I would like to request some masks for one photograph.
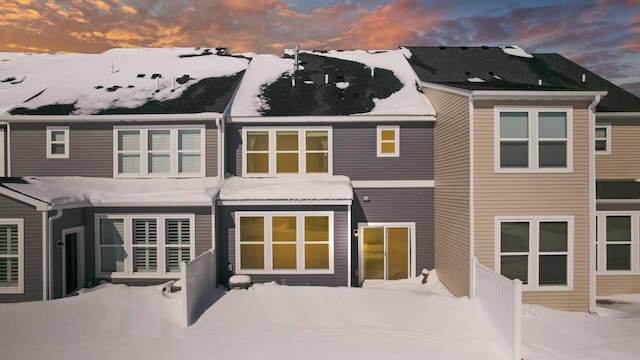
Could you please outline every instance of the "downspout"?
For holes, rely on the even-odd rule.
[[[52,280],[53,266],[51,256],[51,245],[53,242],[53,221],[59,219],[63,213],[63,209],[56,209],[56,214],[48,217],[48,222],[45,230],[46,236],[43,236],[43,300],[45,301],[51,299],[52,289]],[[43,211],[43,222],[46,217],[47,211]]]
[[[596,203],[596,175],[595,152],[594,143],[595,145],[595,109],[601,100],[601,95],[596,95],[594,101],[588,106],[588,149],[589,183],[588,188],[589,194],[588,207],[589,211],[588,228],[589,234],[588,238],[589,270],[589,312],[594,313],[596,309],[596,277],[595,268],[596,264],[595,231]]]
[[[218,139],[217,157],[218,167],[217,172],[217,176],[222,179],[224,175],[224,168],[223,170],[224,162],[223,154],[224,136],[224,131],[222,125],[223,122],[219,116],[215,120],[215,125],[217,129]]]

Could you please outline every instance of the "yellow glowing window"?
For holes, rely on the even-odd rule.
[[[329,269],[329,220],[328,216],[306,216],[304,221],[305,225],[305,269]]]
[[[266,131],[248,131],[246,138],[246,170],[248,174],[263,173],[269,173],[269,133]]]
[[[296,216],[274,216],[272,219],[272,253],[273,269],[297,269],[297,248],[296,244],[297,238],[297,233]]]
[[[240,269],[265,269],[264,258],[264,217],[240,217]]]
[[[399,126],[379,126],[377,130],[378,146],[378,157],[394,157],[399,156]]]
[[[306,131],[306,173],[329,173],[329,148],[328,131]]]
[[[299,170],[298,165],[298,131],[276,131],[276,173],[298,173]]]

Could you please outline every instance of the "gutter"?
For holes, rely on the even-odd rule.
[[[171,122],[187,120],[212,120],[210,119],[224,115],[216,112],[202,112],[204,113],[180,114],[128,114],[106,115],[0,115],[0,121],[9,122],[18,122],[22,123],[39,122],[133,122],[152,121]]]
[[[598,119],[614,119],[618,118],[622,119],[627,118],[640,118],[640,112],[599,112],[595,114]]]

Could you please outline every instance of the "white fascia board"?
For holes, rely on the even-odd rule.
[[[596,112],[596,119],[606,119],[625,118],[640,118],[640,112]]]
[[[12,123],[13,122],[19,123],[32,122],[140,122],[163,121],[179,121],[202,120],[213,120],[217,118],[222,118],[223,114],[219,113],[205,112],[207,113],[179,114],[128,114],[106,115],[0,115],[0,121]]]
[[[352,205],[352,200],[297,200],[294,199],[290,200],[218,200],[217,203],[218,205],[227,206],[243,206],[247,205],[256,206],[264,206],[287,205],[295,205],[293,206],[302,205]]]
[[[4,195],[15,200],[22,202],[35,207],[36,210],[40,211],[49,210],[51,209],[51,205],[45,201],[34,198],[13,190],[9,189],[5,187],[0,187],[0,194]]]
[[[472,93],[472,91],[460,88],[445,85],[434,83],[426,82],[422,82],[422,86],[428,88],[432,89],[446,92],[466,97],[470,97]]]
[[[605,91],[529,91],[507,90],[473,90],[472,94],[473,100],[592,100],[598,96],[604,96],[608,93]]]
[[[96,207],[211,207],[215,200],[213,200],[206,202],[140,202],[136,203],[130,202],[113,202],[95,203],[91,203],[91,206]]]
[[[372,181],[362,180],[351,181],[351,183],[353,188],[432,188],[436,185],[434,180],[383,180],[379,181],[375,180]]]
[[[361,115],[339,116],[232,116],[228,117],[228,122],[233,123],[319,123],[353,123],[372,122],[376,123],[387,122],[432,122],[436,121],[435,115]]]

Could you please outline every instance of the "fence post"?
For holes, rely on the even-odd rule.
[[[513,346],[513,360],[521,360],[521,349],[522,327],[522,282],[518,279],[513,279],[513,285],[515,292],[514,297],[515,307],[514,305],[515,319],[515,324]]]

